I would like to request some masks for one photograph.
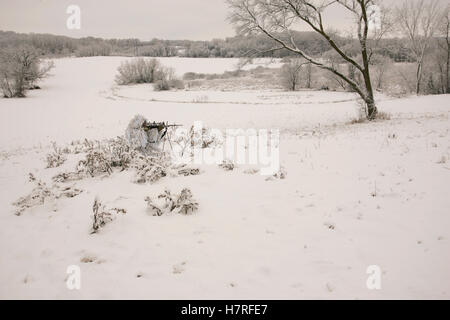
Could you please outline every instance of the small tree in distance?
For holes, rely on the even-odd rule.
[[[397,16],[401,33],[408,39],[409,47],[416,61],[416,94],[420,94],[423,75],[424,63],[438,28],[442,11],[439,0],[404,0],[401,6],[397,8]]]
[[[8,98],[19,97],[25,97],[27,90],[32,89],[36,87],[36,82],[48,76],[49,72],[54,66],[53,62],[43,62],[39,57],[39,55],[35,48],[25,46],[17,48],[9,48],[5,49],[0,52],[0,85],[4,97]]]
[[[284,64],[281,69],[281,76],[282,84],[284,88],[290,91],[296,91],[302,79],[302,74],[303,66],[305,66],[309,63],[303,60],[296,58],[294,59],[290,59],[290,61]]]
[[[443,50],[444,54],[444,58],[443,69],[441,73],[443,78],[444,93],[450,94],[450,35],[450,3],[445,9],[440,22],[438,30],[439,34],[442,38],[442,41],[439,41],[439,47]]]
[[[366,115],[369,120],[375,119],[377,111],[370,74],[370,62],[373,48],[390,28],[387,11],[376,5],[380,2],[375,0],[248,0],[226,0],[231,11],[229,20],[236,25],[238,33],[245,35],[252,34],[263,34],[274,41],[273,50],[285,49],[296,54],[317,67],[327,70],[341,79],[355,92],[359,95],[366,105]],[[292,31],[300,23],[305,24],[325,39],[330,47],[347,63],[352,65],[362,76],[363,80],[360,85],[328,62],[308,56],[295,42]],[[353,16],[355,24],[354,32],[357,36],[362,63],[355,60],[350,54],[346,53],[334,38],[334,34],[326,29],[324,22],[324,11],[331,6],[338,6],[344,9]]]
[[[389,57],[378,54],[374,54],[372,58],[371,64],[373,65],[375,72],[376,70],[374,77],[376,90],[382,90],[385,81],[386,75],[387,72],[390,66],[392,66],[393,62],[392,61]]]

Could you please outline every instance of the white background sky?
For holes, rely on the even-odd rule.
[[[153,38],[173,39],[208,40],[215,38],[223,38],[234,35],[234,29],[226,20],[228,12],[227,6],[224,0],[0,0],[0,30],[7,30],[26,33],[30,32],[59,34],[74,37],[92,36],[107,38],[138,38],[142,40],[149,40]],[[347,29],[351,21],[343,10],[331,9],[327,15],[328,25],[338,29]],[[66,21],[69,16],[66,12],[67,7],[72,4],[78,5],[81,9],[81,30],[69,30],[66,26]],[[383,0],[388,3],[396,3],[400,0]]]

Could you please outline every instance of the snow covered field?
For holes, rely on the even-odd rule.
[[[391,120],[371,123],[349,124],[358,114],[353,94],[326,92],[205,92],[197,91],[153,92],[148,86],[116,87],[113,82],[117,66],[127,58],[113,57],[56,59],[53,75],[42,84],[42,90],[31,91],[26,99],[0,99],[0,298],[68,298],[209,299],[338,299],[450,298],[450,102],[449,95],[394,99],[379,96],[379,110],[391,114]],[[131,171],[115,172],[110,176],[84,179],[74,183],[83,192],[75,198],[62,198],[25,211],[21,216],[15,216],[13,202],[30,192],[33,186],[28,181],[29,172],[51,185],[53,175],[73,168],[79,158],[72,154],[61,167],[46,169],[46,159],[53,141],[62,146],[74,140],[113,138],[124,133],[129,120],[138,113],[152,120],[176,122],[189,127],[195,120],[213,128],[280,128],[280,160],[287,173],[286,179],[269,181],[262,175],[245,173],[245,165],[228,172],[216,166],[201,165],[201,175],[185,177],[166,177],[153,184],[133,184]],[[191,188],[200,209],[191,216],[173,215],[154,217],[147,210],[145,196],[160,194],[166,187],[178,193],[184,187]],[[221,72],[233,69],[238,61],[233,59],[188,59],[162,58],[162,64],[174,67],[179,75],[188,72]],[[89,234],[92,223],[92,205],[97,195],[108,207],[126,208],[127,213],[109,224],[97,234]],[[368,290],[366,268],[376,264],[382,269],[381,290]],[[67,290],[67,268],[70,264],[81,267],[81,290]]]

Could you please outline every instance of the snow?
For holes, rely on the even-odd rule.
[[[113,82],[117,66],[127,58],[112,57],[58,59],[52,76],[42,84],[42,90],[32,91],[26,99],[0,99],[0,298],[117,299],[305,299],[396,299],[401,298],[450,299],[450,200],[448,193],[450,178],[449,95],[391,99],[380,95],[379,109],[391,115],[391,120],[371,123],[349,124],[358,114],[353,94],[326,92],[238,92],[198,91],[152,92],[148,85],[117,88]],[[132,171],[114,172],[110,177],[82,179],[74,184],[84,192],[73,198],[62,198],[28,210],[20,216],[14,215],[13,202],[30,192],[29,172],[49,183],[56,173],[73,169],[80,158],[71,154],[61,167],[46,169],[45,159],[53,140],[60,146],[78,139],[105,139],[124,134],[128,123],[137,113],[156,121],[168,121],[190,126],[195,120],[213,128],[277,128],[281,130],[280,160],[287,173],[286,179],[267,181],[265,176],[245,173],[247,166],[239,165],[232,172],[204,164],[200,176],[166,177],[154,184],[135,184]],[[190,188],[200,208],[192,215],[151,216],[144,198],[157,195],[167,188],[178,194],[185,187]],[[237,59],[192,59],[166,58],[162,63],[175,67],[177,72],[221,72],[234,69]],[[109,207],[126,208],[127,213],[118,217],[97,234],[89,234],[92,223],[92,205],[96,196]],[[376,264],[382,269],[381,290],[368,290],[366,268]],[[81,267],[81,290],[68,290],[65,282],[70,264]]]

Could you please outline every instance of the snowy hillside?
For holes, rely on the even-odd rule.
[[[352,123],[358,116],[358,108],[353,94],[316,91],[283,92],[277,91],[257,92],[187,91],[153,92],[148,85],[118,87],[113,83],[117,67],[125,58],[112,57],[58,59],[51,76],[42,85],[42,90],[31,91],[25,99],[0,99],[0,298],[124,299],[337,299],[450,298],[450,97],[446,95],[395,99],[379,95],[379,110],[390,114],[391,119],[369,123]],[[52,153],[52,141],[60,148],[73,148],[72,141],[111,139],[123,135],[129,122],[138,113],[151,120],[179,123],[188,128],[196,121],[216,129],[280,129],[280,162],[287,174],[285,179],[269,179],[241,164],[228,171],[216,165],[201,164],[199,175],[163,177],[154,183],[134,183],[134,170],[115,170],[109,175],[100,175],[57,184],[60,192],[67,186],[82,192],[73,197],[63,196],[50,199],[17,215],[13,203],[31,192],[35,184],[29,181],[29,173],[51,186],[54,175],[73,171],[85,153],[68,152],[66,162],[56,168],[47,168],[47,154]],[[189,188],[200,208],[191,215],[171,214],[154,217],[148,209],[146,197],[155,197],[167,189],[178,194],[184,188]],[[238,59],[190,59],[168,58],[160,61],[165,65],[174,67],[179,75],[188,72],[221,72],[235,69]],[[122,208],[127,210],[95,234],[91,234],[93,202],[97,196],[108,208]],[[381,290],[368,290],[366,268],[376,264],[383,270]],[[66,269],[73,264],[81,267],[81,290],[68,290]]]

